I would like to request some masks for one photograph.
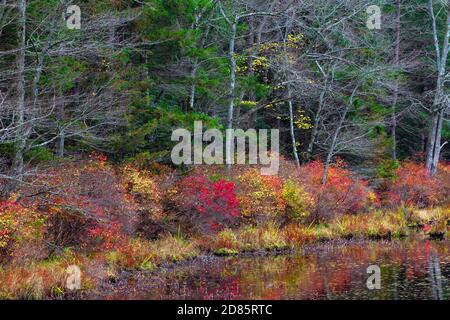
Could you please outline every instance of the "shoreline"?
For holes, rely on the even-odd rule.
[[[393,246],[408,242],[417,243],[421,243],[429,241],[434,242],[450,242],[448,239],[439,240],[419,237],[417,235],[407,236],[400,239],[381,239],[377,240],[371,239],[333,239],[326,241],[319,241],[305,245],[300,248],[293,248],[282,250],[262,250],[241,252],[235,255],[225,256],[221,255],[217,255],[211,252],[205,252],[195,257],[173,262],[166,262],[151,271],[139,270],[121,270],[113,281],[105,279],[101,282],[97,288],[73,294],[69,293],[60,298],[63,300],[81,300],[85,299],[102,300],[110,296],[125,294],[134,285],[134,292],[139,292],[143,293],[151,290],[153,282],[153,288],[164,282],[162,278],[174,272],[188,268],[204,267],[213,264],[217,264],[230,259],[274,258],[279,256],[284,257],[308,256],[314,254],[320,254],[325,255],[330,252],[349,246],[382,245]]]

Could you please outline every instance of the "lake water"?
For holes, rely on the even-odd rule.
[[[360,242],[335,245],[326,244],[306,248],[302,254],[271,256],[244,256],[224,258],[205,258],[150,275],[141,275],[130,274],[113,286],[114,294],[110,294],[105,298],[134,299],[446,299],[450,299],[450,241],[409,240],[390,242]],[[378,265],[381,270],[381,289],[369,290],[366,283],[369,276],[366,269],[371,265]]]

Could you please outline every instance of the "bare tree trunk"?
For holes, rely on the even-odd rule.
[[[288,71],[290,67],[287,50],[287,45],[286,40],[288,36],[288,28],[286,28],[286,33],[284,37],[282,34],[283,42],[284,58],[284,62],[285,66],[284,67],[285,71],[284,73],[284,77],[287,83],[287,95],[288,95],[287,99],[289,111],[290,132],[291,138],[292,150],[295,161],[298,168],[300,167],[300,163],[298,153],[296,140],[295,135],[294,120],[293,99],[292,94],[292,90],[290,82],[291,77]]]
[[[237,23],[233,22],[231,25],[231,31],[232,31],[229,43],[229,53],[230,71],[229,94],[229,100],[227,122],[227,129],[232,129],[233,127],[234,102],[235,98],[236,74],[235,46],[235,42],[237,27]],[[228,170],[231,170],[231,160],[233,156],[231,153],[232,148],[231,141],[227,145],[226,152],[227,166]]]
[[[26,0],[18,0],[18,7],[19,12],[18,21],[18,31],[19,47],[17,59],[17,68],[18,72],[17,87],[17,125],[18,127],[16,135],[16,150],[13,165],[13,172],[17,180],[23,180],[23,172],[24,168],[23,155],[26,145],[26,138],[24,133],[26,129],[25,124],[25,70],[26,30],[26,9],[27,5]],[[11,188],[14,189],[15,185]]]
[[[233,129],[233,119],[234,107],[236,80],[236,67],[235,50],[237,30],[237,26],[240,20],[244,18],[250,18],[257,15],[264,16],[269,14],[266,12],[259,12],[247,13],[239,15],[236,15],[231,19],[227,16],[220,2],[219,3],[220,11],[227,24],[230,26],[231,32],[229,43],[229,51],[230,71],[229,94],[229,100],[227,122],[227,129],[229,130]],[[226,155],[227,169],[230,174],[231,169],[232,155],[231,156],[232,145],[233,141],[229,141],[226,145]]]
[[[429,130],[427,146],[426,165],[427,172],[432,175],[432,169],[434,157],[434,152],[436,140],[436,136],[438,124],[438,117],[437,112],[433,111],[432,110],[431,119],[431,125]],[[436,95],[437,97],[437,92]]]
[[[189,92],[189,106],[190,110],[194,110],[195,106],[195,102],[196,88],[195,80],[199,66],[199,61],[197,57],[196,57],[192,63],[190,75],[191,84]],[[204,16],[207,12],[207,10],[201,10],[201,12],[197,13],[195,17],[195,22],[191,25],[191,29],[193,30],[197,30],[199,26],[200,21],[202,20]],[[205,43],[209,33],[210,27],[208,27],[204,35],[201,37],[200,42],[200,48],[203,48],[205,45]]]
[[[432,17],[433,29],[433,37],[437,55],[436,60],[436,64],[438,68],[438,76],[437,78],[435,95],[431,112],[431,124],[428,139],[428,144],[426,162],[426,168],[428,173],[433,176],[437,173],[441,147],[442,121],[443,123],[444,110],[446,107],[444,104],[444,81],[446,70],[446,66],[449,48],[450,26],[450,0],[447,1],[447,20],[446,31],[441,51],[439,48],[438,38],[437,34],[436,21],[433,10],[433,1],[429,0],[429,7]],[[440,55],[440,62],[439,59],[439,51]]]
[[[196,57],[192,64],[191,71],[190,75],[191,85],[189,92],[189,106],[190,110],[194,110],[195,109],[195,105],[196,89],[197,87],[195,82],[199,65],[198,57],[197,59]],[[203,48],[205,44],[209,31],[209,28],[201,39],[200,43],[200,47]]]
[[[18,128],[16,136],[16,150],[13,165],[13,171],[16,179],[16,183],[23,180],[24,170],[24,154],[27,149],[27,142],[32,132],[33,126],[33,117],[35,113],[38,101],[38,88],[44,65],[46,55],[50,47],[51,39],[54,31],[54,27],[37,58],[37,64],[35,68],[34,75],[31,87],[31,106],[25,107],[25,99],[26,95],[25,88],[25,60],[26,38],[26,16],[27,0],[18,0],[18,6],[19,13],[18,22],[18,29],[19,47],[17,60],[18,76],[17,90],[18,94],[18,99],[17,110],[18,118],[17,122]]]
[[[198,66],[196,62],[194,64],[193,62],[192,69],[190,74],[190,78],[192,82],[191,85],[189,92],[189,108],[191,111],[194,110],[195,101],[196,87],[195,80]]]
[[[195,105],[196,89],[197,87],[195,82],[199,65],[198,57],[197,59],[196,57],[192,64],[191,71],[190,75],[191,85],[189,92],[189,109],[195,111]],[[202,38],[200,42],[200,47],[203,48],[205,44],[207,36],[209,32],[209,28],[206,33]]]
[[[189,92],[189,108],[191,111],[194,110],[195,99],[196,89],[195,79],[197,74],[198,62],[196,58],[192,63],[190,75],[191,84]],[[201,14],[197,14],[195,20],[191,28],[193,30],[197,29],[199,21],[201,17]]]
[[[288,97],[289,112],[290,118],[290,129],[291,139],[292,143],[293,153],[297,167],[300,167],[299,157],[298,154],[296,142],[294,127],[294,120],[293,107],[292,98],[291,93],[292,95],[290,84],[287,85]]]
[[[329,167],[333,156],[334,154],[336,143],[338,137],[341,129],[344,123],[348,110],[349,106],[347,105],[345,108],[344,112],[334,133],[332,138],[325,162],[324,168],[324,172],[322,178],[322,184],[326,184],[328,176]]]
[[[394,89],[394,93],[392,109],[391,122],[391,132],[392,146],[391,157],[394,161],[397,159],[397,139],[396,135],[397,127],[397,119],[396,112],[398,100],[399,90],[399,84],[397,80]],[[398,68],[399,64],[400,49],[401,23],[401,0],[396,0],[396,5],[397,9],[396,16],[396,35],[395,54],[394,63],[396,68]]]
[[[431,170],[432,175],[436,175],[437,173],[439,163],[441,147],[442,133],[442,129],[444,117],[444,107],[441,107],[441,108],[438,113],[437,120],[436,136],[435,141],[435,146],[434,144],[435,149],[434,154]]]

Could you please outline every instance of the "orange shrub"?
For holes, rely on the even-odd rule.
[[[238,182],[237,188],[238,192],[238,198],[240,202],[242,216],[254,222],[263,222],[270,219],[279,218],[285,211],[286,205],[282,195],[282,180],[277,176],[262,176],[259,169],[253,168],[247,170],[237,178]]]
[[[345,213],[356,213],[364,208],[370,203],[369,191],[367,186],[367,182],[353,177],[351,172],[345,168],[345,163],[340,160],[330,166],[328,176],[327,182],[324,186],[321,181],[324,170],[324,164],[320,161],[313,161],[301,167],[299,171],[300,183],[304,188],[314,199],[314,205],[311,214],[310,219],[317,222],[326,220]]]
[[[403,203],[421,208],[438,204],[441,192],[445,190],[445,186],[441,185],[438,178],[429,176],[423,164],[410,161],[404,161],[395,173],[396,177],[391,181],[387,187],[387,191],[385,195],[385,202],[391,206],[397,206]]]
[[[440,186],[439,201],[441,203],[445,206],[448,206],[450,203],[450,163],[442,163],[444,162],[440,163],[437,178]]]

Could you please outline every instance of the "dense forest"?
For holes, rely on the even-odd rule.
[[[0,266],[0,298],[31,298],[60,297],[69,294],[64,279],[67,265],[79,265],[83,272],[82,290],[93,290],[99,282],[113,279],[124,269],[154,270],[165,261],[181,261],[206,252],[229,256],[245,251],[293,249],[318,240],[358,237],[374,239],[404,237],[414,228],[428,237],[446,238],[450,213],[450,143],[448,65],[450,46],[450,1],[423,0],[0,0]],[[202,121],[203,129],[280,129],[280,168],[278,176],[261,176],[257,165],[174,165],[171,160],[172,132],[180,127],[193,131],[195,121]]]

